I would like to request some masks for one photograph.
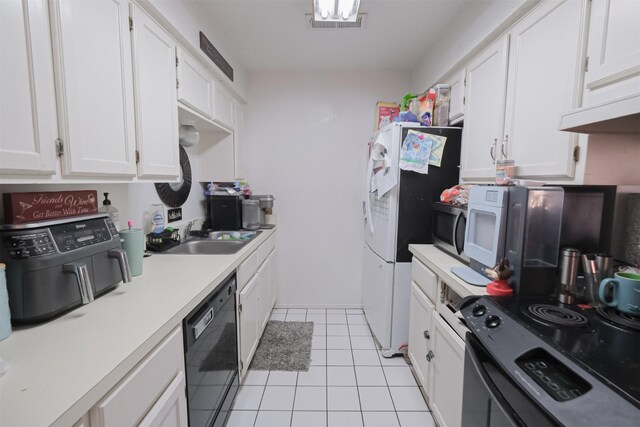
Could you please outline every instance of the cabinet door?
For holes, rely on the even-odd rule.
[[[240,292],[239,299],[239,333],[241,372],[241,377],[243,377],[248,368],[258,343],[258,288],[259,282],[256,274]]]
[[[271,300],[270,305],[270,310],[274,307],[277,299],[278,289],[278,266],[277,249],[274,249],[271,255],[272,259],[270,263],[270,296]]]
[[[137,6],[132,5],[131,9],[133,21],[132,42],[133,55],[137,146],[140,152],[140,158],[138,166],[138,176],[145,178],[149,177],[173,179],[179,177],[178,122],[177,111],[175,42],[160,26]]]
[[[428,394],[430,391],[428,386],[430,378],[430,364],[427,359],[432,348],[432,315],[434,310],[434,306],[428,299],[415,282],[411,282],[409,337],[409,357],[412,363],[420,384]]]
[[[465,86],[466,70],[463,70],[455,75],[455,76],[447,82],[451,85],[450,98],[450,102],[449,119],[450,125],[454,125],[462,121],[464,117],[465,95]]]
[[[440,316],[437,312],[433,312],[433,350],[434,356],[432,360],[432,388],[430,396],[431,406],[438,425],[454,427],[461,425],[463,386],[464,356],[464,342]]]
[[[586,1],[554,0],[543,3],[510,30],[509,70],[504,142],[501,150],[516,163],[518,177],[573,177],[575,167],[573,151],[578,141],[578,134],[558,131],[559,120],[562,114],[580,106],[582,87],[580,80],[583,65],[586,16]]]
[[[467,67],[467,80],[465,96],[466,100],[461,159],[461,171],[460,175],[463,180],[487,179],[495,176],[495,161],[498,155],[499,143],[502,139],[505,103],[507,71],[507,63],[509,40],[508,36],[504,36],[491,45],[470,63]]]
[[[258,317],[257,321],[258,329],[258,336],[261,336],[263,330],[270,316],[270,309],[269,305],[270,301],[270,287],[269,264],[270,258],[267,259],[260,268],[257,274],[259,283],[258,296]]]
[[[602,102],[606,100],[640,92],[640,2],[633,0],[593,0],[591,6],[588,47],[588,57],[589,61],[585,79],[588,103]],[[600,89],[606,93],[591,95],[589,91]]]
[[[194,58],[182,48],[178,48],[177,52],[178,58],[178,100],[185,105],[193,109],[210,120],[214,115],[214,99],[215,85],[213,76]]]
[[[181,389],[184,395],[184,370],[185,366],[182,328],[178,327],[172,332],[97,404],[91,410],[91,427],[100,427],[137,425],[144,419],[150,420],[157,419],[153,414],[160,416],[164,405],[157,405],[162,400],[167,403],[165,408],[169,408],[171,399],[167,398],[177,389]],[[182,386],[178,385],[182,380]]]
[[[0,5],[0,95],[0,173],[51,175],[56,173],[55,139],[57,138],[55,94],[49,23],[48,4],[47,0],[1,0]]]
[[[186,385],[184,372],[180,370],[176,376],[140,423],[138,427],[188,427],[188,422],[186,396],[185,389]]]
[[[131,47],[129,28],[129,0],[101,0],[91,1],[55,0],[52,4],[52,20],[60,134],[64,144],[63,171],[64,175],[101,176],[136,176],[135,149],[135,131],[132,78]]]
[[[233,99],[225,89],[221,87],[220,83],[218,82],[215,88],[215,109],[214,120],[222,125],[233,129],[234,123],[233,106]]]

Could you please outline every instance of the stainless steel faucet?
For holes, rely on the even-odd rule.
[[[184,241],[186,242],[191,236],[191,232],[193,225],[195,222],[195,220],[191,221],[189,221],[186,226],[185,224],[184,235]]]

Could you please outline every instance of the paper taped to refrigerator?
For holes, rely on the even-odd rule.
[[[388,165],[380,170],[374,175],[372,184],[372,188],[375,187],[377,191],[377,199],[379,199],[387,193],[391,189],[397,184],[397,174],[393,165],[389,163]]]
[[[413,171],[424,174],[428,174],[429,161],[431,157],[432,139],[433,135],[426,134],[412,130],[409,130],[402,144],[400,155],[400,160],[399,165],[401,170]]]
[[[442,157],[444,149],[447,139],[447,137],[435,135],[427,135],[432,141],[430,158],[429,165],[440,167],[441,165]]]

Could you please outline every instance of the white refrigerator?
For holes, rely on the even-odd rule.
[[[415,123],[391,123],[378,132],[386,148],[385,159],[394,165],[397,183],[380,198],[371,190],[374,163],[370,160],[367,169],[364,208],[365,235],[363,289],[363,307],[367,320],[384,356],[390,357],[401,352],[401,348],[408,340],[409,307],[411,274],[411,254],[408,249],[409,244],[432,243],[431,220],[433,202],[438,201],[441,191],[459,183],[459,173],[461,128],[437,127],[422,127]],[[439,168],[430,164],[427,175],[398,169],[402,143],[411,129],[415,131],[447,137]]]

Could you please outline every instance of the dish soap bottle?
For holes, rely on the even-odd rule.
[[[108,198],[109,193],[105,192],[104,194],[105,200],[103,201],[103,205],[99,208],[99,212],[103,213],[107,213],[109,217],[115,226],[116,230],[120,230],[119,223],[119,213],[118,209],[112,206],[111,202]]]
[[[154,212],[152,213],[151,224],[151,232],[158,234],[162,233],[165,227],[163,211],[163,205],[159,204],[153,204]]]

